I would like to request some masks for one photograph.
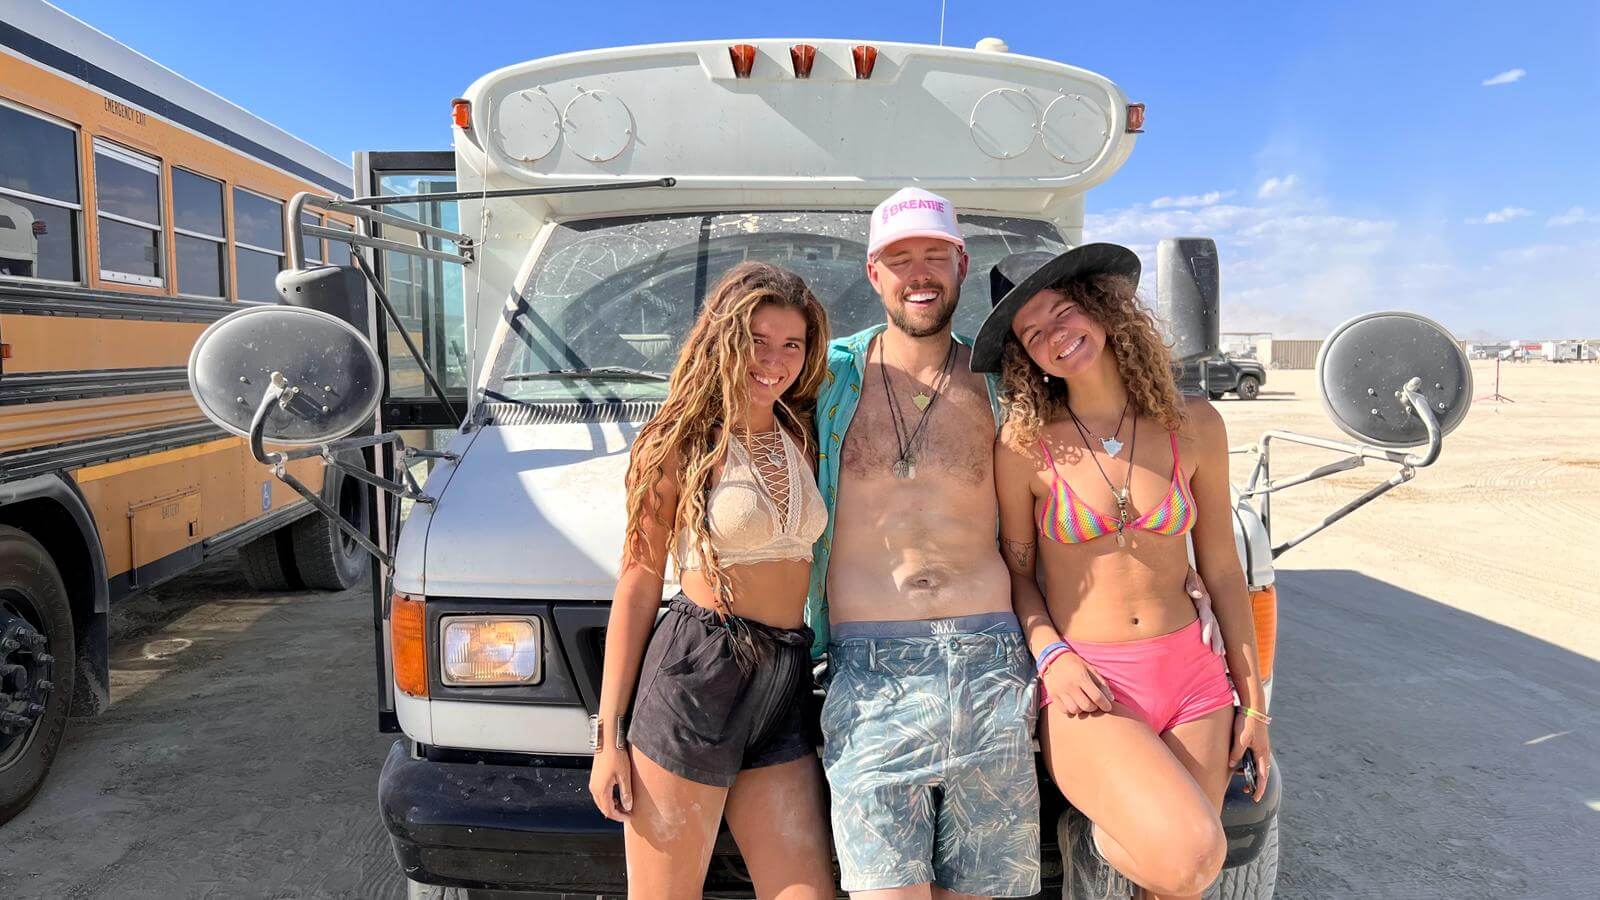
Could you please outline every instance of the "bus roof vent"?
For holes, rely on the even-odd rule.
[[[1005,53],[1009,52],[1009,46],[1004,40],[998,37],[991,36],[982,38],[976,43],[975,48],[977,51],[996,53]]]

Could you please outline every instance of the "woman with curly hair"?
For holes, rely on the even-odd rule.
[[[827,815],[808,717],[811,631],[802,623],[813,547],[828,517],[811,468],[816,452],[811,422],[824,371],[828,326],[825,310],[798,275],[769,264],[748,261],[732,268],[715,286],[681,350],[662,409],[642,430],[633,448],[627,478],[627,525],[621,570],[608,624],[590,790],[599,810],[624,825],[630,897],[700,897],[720,821],[725,817],[760,897],[832,898]],[[668,556],[675,561],[681,588],[657,623]]]
[[[991,271],[995,304],[974,345],[972,369],[1001,372],[1006,418],[995,452],[1001,540],[1012,578],[1013,602],[1038,668],[1045,703],[1038,734],[1053,781],[1092,824],[1086,845],[1152,897],[1198,897],[1218,875],[1227,851],[1219,814],[1230,775],[1249,750],[1265,781],[1271,753],[1250,606],[1232,530],[1226,433],[1221,417],[1206,400],[1180,397],[1156,323],[1136,298],[1140,259],[1124,246],[1091,243],[1060,254],[1027,253],[1008,256]],[[1212,593],[1227,665],[1200,640],[1196,608],[1184,591],[1191,540],[1198,573]],[[1064,858],[1082,835],[1063,835]]]

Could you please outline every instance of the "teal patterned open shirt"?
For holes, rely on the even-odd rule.
[[[874,338],[887,328],[884,323],[830,342],[827,355],[827,370],[818,400],[816,418],[818,441],[818,484],[829,514],[827,526],[814,547],[811,577],[806,610],[806,621],[816,634],[811,654],[816,658],[822,655],[829,641],[828,603],[826,595],[827,573],[835,524],[835,508],[839,483],[842,444],[860,402],[868,352]],[[997,425],[1001,415],[998,399],[999,376],[991,373],[987,378],[990,399]],[[970,347],[971,340],[956,333],[955,340]]]

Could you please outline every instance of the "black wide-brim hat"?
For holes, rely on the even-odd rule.
[[[1109,243],[1091,243],[1075,247],[1058,255],[1045,251],[1029,251],[1007,255],[989,270],[992,308],[973,342],[970,369],[975,372],[1000,372],[1005,338],[1010,333],[1015,315],[1039,291],[1073,278],[1103,274],[1124,275],[1137,285],[1142,269],[1139,257],[1127,247]]]

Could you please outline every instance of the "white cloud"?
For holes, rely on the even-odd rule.
[[[1298,175],[1291,173],[1286,176],[1280,177],[1276,176],[1270,177],[1259,186],[1257,193],[1258,199],[1268,199],[1273,197],[1285,195],[1298,184]]]
[[[1548,219],[1546,225],[1552,227],[1561,227],[1582,224],[1600,224],[1600,213],[1590,214],[1582,206],[1573,206],[1566,212]]]
[[[1513,68],[1495,75],[1481,82],[1482,86],[1494,86],[1514,83],[1520,80],[1527,74],[1526,70],[1519,68]]]
[[[1489,225],[1502,224],[1520,218],[1532,215],[1532,211],[1528,209],[1508,206],[1488,213],[1481,217],[1464,219],[1464,224],[1473,225]]]
[[[1408,309],[1435,319],[1457,334],[1479,333],[1502,337],[1576,333],[1593,329],[1589,307],[1600,279],[1600,239],[1506,247],[1486,254],[1468,247],[1433,218],[1412,220],[1338,214],[1322,196],[1297,196],[1292,200],[1218,202],[1207,206],[1154,208],[1149,203],[1089,214],[1085,221],[1084,239],[1117,241],[1135,250],[1145,262],[1146,277],[1141,292],[1153,303],[1158,295],[1155,247],[1162,238],[1181,235],[1209,236],[1217,242],[1221,270],[1223,331],[1270,331],[1280,338],[1317,338],[1353,315],[1380,309]]]
[[[1152,209],[1173,208],[1186,208],[1208,206],[1215,204],[1234,195],[1237,191],[1211,191],[1201,195],[1163,196],[1151,201],[1149,205]]]

